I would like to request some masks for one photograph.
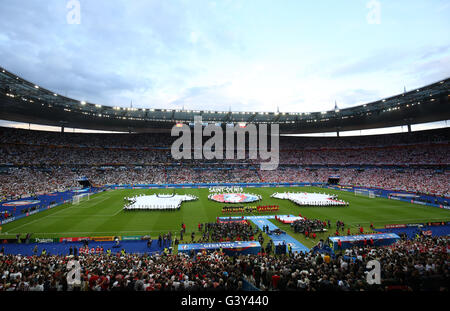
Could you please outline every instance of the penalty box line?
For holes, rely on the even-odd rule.
[[[97,196],[88,201],[81,203],[80,204],[80,205],[84,205],[92,202],[97,199],[103,197],[101,196]],[[92,208],[92,206],[86,206],[88,207],[80,206],[73,206],[72,204],[72,208],[77,209],[85,209]],[[93,202],[96,204],[100,204],[99,203],[104,201],[110,198],[111,198],[111,196],[107,196],[101,200],[97,202],[98,201]]]
[[[70,209],[74,207],[70,206],[71,205],[68,206],[49,215],[47,215],[26,223],[14,228],[7,232],[14,233],[18,233],[16,230],[32,224],[38,221],[55,216],[55,215]],[[39,213],[38,213],[34,215],[39,215]],[[95,197],[94,199],[96,199]]]
[[[53,216],[56,214],[58,214],[64,211],[67,211],[65,210],[71,208],[68,206],[69,207],[62,208],[62,209],[55,212],[49,215],[44,216],[34,220],[30,222],[28,222],[24,224],[14,228],[10,231],[13,233],[17,233],[16,230],[25,226],[30,225],[38,221],[40,221],[51,216]],[[33,215],[39,215],[39,213],[35,214]]]

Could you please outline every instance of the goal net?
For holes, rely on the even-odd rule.
[[[87,194],[82,194],[73,196],[72,200],[72,204],[75,205],[80,204],[80,202],[86,201],[90,199],[90,193],[85,193]]]
[[[374,198],[376,197],[375,192],[376,191],[364,189],[355,189],[354,192],[355,196],[365,196],[370,198]]]

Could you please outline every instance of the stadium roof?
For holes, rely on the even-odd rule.
[[[319,112],[249,112],[227,111],[157,109],[147,108],[129,108],[100,105],[77,100],[60,95],[23,79],[0,67],[0,119],[5,120],[31,123],[35,124],[97,130],[143,132],[168,132],[177,123],[190,123],[194,121],[194,116],[201,115],[204,123],[220,123],[224,126],[228,123],[252,123],[256,124],[265,123],[278,123],[282,134],[321,133],[325,132],[369,129],[439,121],[450,119],[450,78],[401,94],[362,105],[344,109]]]

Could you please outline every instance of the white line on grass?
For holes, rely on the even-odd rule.
[[[12,229],[11,232],[14,233],[14,231],[18,229],[36,222],[43,219],[48,218],[52,218],[52,217],[56,218],[55,215],[60,213],[65,210],[70,208],[71,209],[75,208],[75,209],[80,208],[82,207],[75,207],[68,205],[67,207],[53,213],[49,215],[43,217],[39,217],[39,218],[32,221],[19,226]],[[101,202],[106,199],[110,197],[108,195],[108,197],[100,201]],[[94,198],[92,199],[94,200],[98,198],[98,197]],[[34,215],[39,215],[39,213],[38,213]],[[108,216],[110,216],[109,214]]]
[[[94,200],[100,197],[97,197],[83,203],[78,206],[74,207],[76,209],[86,209],[94,207],[92,206],[82,206],[80,205],[85,205],[92,202]],[[112,197],[110,196],[108,196],[99,201],[94,202],[95,204],[99,204],[99,203],[104,201]]]
[[[88,214],[84,214],[82,215],[72,215],[69,217],[75,218],[80,217],[84,218],[99,217],[110,217],[114,215],[107,214],[109,215],[99,214],[91,214],[93,215]],[[52,215],[47,218],[52,218],[63,219],[68,217],[66,216],[54,216]]]
[[[24,224],[14,228],[11,230],[10,231],[14,234],[17,229],[31,224],[49,217],[54,215],[57,214],[61,213],[63,211],[67,211],[65,210],[70,208],[68,207],[67,207],[48,215],[43,217],[39,217],[39,218],[34,220],[30,222],[28,222]],[[38,213],[34,215],[38,215],[40,213]]]
[[[97,231],[93,232],[93,231],[70,232],[33,232],[33,235],[38,234],[53,234],[51,235],[60,234],[79,234],[90,233],[95,234],[114,233],[112,234],[119,233],[146,233],[159,232],[157,233],[164,232],[168,232],[172,231],[174,236],[177,233],[175,229],[171,228],[172,229],[163,229],[155,231],[144,230],[138,231],[128,231],[130,230],[122,231],[115,231],[117,230],[109,231],[102,231],[104,232]],[[5,233],[0,233],[0,235],[6,235],[11,233],[12,232],[3,232]],[[12,233],[17,233],[18,232],[14,232]]]
[[[115,216],[124,210],[122,209],[124,208],[120,208],[117,212],[112,215],[109,216]]]

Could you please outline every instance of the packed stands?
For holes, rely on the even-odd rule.
[[[189,160],[175,161],[170,155],[170,144],[174,138],[164,134],[86,134],[45,132],[4,128],[0,128],[0,189],[3,199],[64,190],[78,185],[76,179],[85,175],[94,185],[127,184],[201,183],[272,182],[327,182],[330,175],[339,175],[341,184],[404,190],[444,196],[450,194],[449,177],[450,156],[449,145],[450,129],[444,129],[410,133],[361,137],[318,137],[280,137],[280,164],[277,170],[265,171],[259,169],[259,160],[211,160],[207,161]]]
[[[81,283],[76,285],[67,285],[67,263],[72,257],[65,255],[20,256],[4,254],[0,249],[0,274],[2,278],[0,284],[0,291],[159,291],[163,290],[186,291],[242,290],[244,280],[263,290],[280,291],[288,290],[303,291],[331,290],[340,291],[448,290],[448,282],[449,275],[447,263],[449,242],[448,237],[422,237],[409,240],[401,240],[388,247],[355,247],[335,256],[311,252],[280,256],[265,254],[229,257],[220,252],[204,253],[195,254],[195,259],[185,254],[139,255],[122,253],[109,255],[101,254],[83,254],[78,257],[81,267]],[[365,265],[372,259],[376,259],[381,263],[382,284],[367,284]]]

